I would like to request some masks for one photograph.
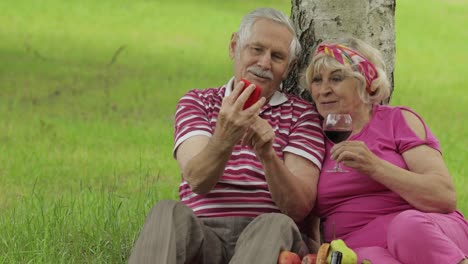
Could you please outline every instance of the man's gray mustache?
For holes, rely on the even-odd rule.
[[[269,70],[264,70],[258,67],[254,66],[255,67],[250,67],[246,70],[258,76],[269,79],[273,79],[273,73]]]

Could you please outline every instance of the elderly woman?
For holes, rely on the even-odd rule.
[[[379,104],[390,96],[390,87],[381,55],[375,48],[357,39],[349,39],[338,43],[321,44],[317,48],[309,65],[304,74],[306,84],[320,115],[324,118],[331,113],[348,113],[352,118],[352,131],[349,139],[337,144],[327,139],[326,146],[327,150],[318,185],[317,198],[314,213],[322,220],[325,243],[340,238],[358,254],[358,264],[365,258],[374,263],[426,263],[468,263],[468,224],[461,212],[456,209],[456,194],[452,180],[442,157],[439,143],[420,116],[409,108],[386,106]],[[347,172],[327,172],[334,167],[336,161],[341,163]]]

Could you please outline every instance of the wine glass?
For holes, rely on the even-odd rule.
[[[347,139],[351,135],[352,129],[352,117],[348,114],[342,114],[332,113],[327,115],[323,122],[323,130],[325,135],[328,139],[336,144],[341,142]],[[326,171],[329,172],[349,172],[342,169],[339,162],[335,162],[335,165],[333,169]]]

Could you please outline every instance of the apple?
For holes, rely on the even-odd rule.
[[[288,251],[282,251],[279,256],[278,260],[278,264],[301,264],[301,260],[299,256],[296,253]]]
[[[244,110],[248,108],[254,104],[260,99],[261,91],[262,91],[260,87],[254,84],[255,86],[255,90],[251,93],[249,97],[245,103],[243,107],[243,111]],[[242,92],[252,83],[245,79],[241,79],[241,81],[245,84],[242,91]]]
[[[317,258],[317,254],[307,254],[307,256],[306,254],[302,260],[302,263],[300,264],[316,264]]]

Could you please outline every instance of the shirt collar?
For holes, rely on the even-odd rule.
[[[283,93],[279,91],[275,91],[275,92],[267,104],[274,106],[280,105],[284,103],[288,100],[287,96]],[[232,92],[233,87],[234,83],[234,77],[232,77],[225,86],[226,87],[224,97],[225,97],[229,96]]]

